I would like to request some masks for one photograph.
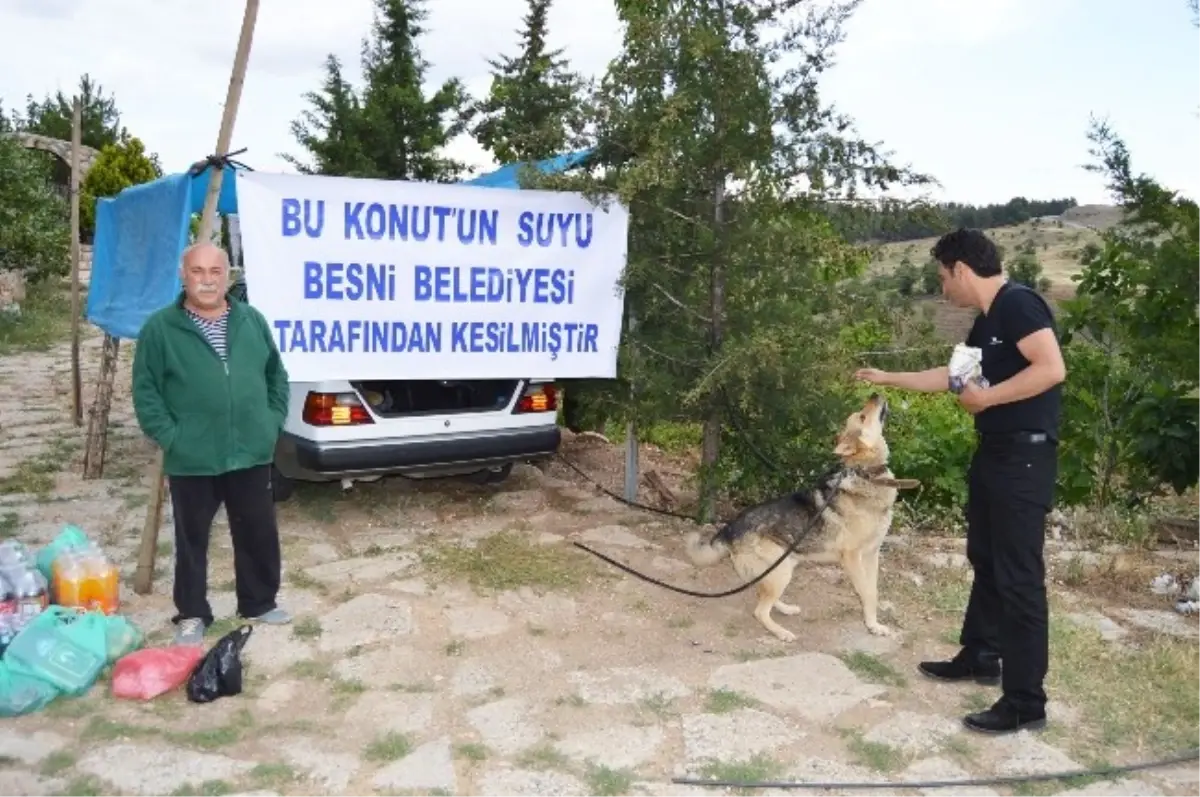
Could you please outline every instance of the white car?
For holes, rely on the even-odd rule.
[[[561,438],[557,423],[558,391],[552,382],[544,380],[398,380],[359,382],[335,381],[292,383],[289,414],[277,446],[275,464],[282,482],[276,490],[278,500],[285,500],[290,492],[289,480],[326,481],[399,474],[422,478],[470,474],[485,482],[498,482],[508,476],[514,462],[543,459],[555,455]]]
[[[282,501],[290,496],[294,481],[341,481],[399,474],[417,478],[470,475],[480,482],[495,483],[506,478],[515,462],[530,462],[551,457],[557,452],[561,438],[557,417],[560,393],[552,379],[473,380],[398,380],[351,382],[340,380],[291,383],[289,413],[276,448],[275,497]],[[234,294],[246,299],[244,281],[236,281]]]

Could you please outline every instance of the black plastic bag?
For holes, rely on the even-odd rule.
[[[186,689],[188,700],[197,703],[207,703],[224,696],[233,696],[242,693],[243,668],[240,654],[253,629],[248,625],[244,625],[219,639],[201,660],[189,678]]]

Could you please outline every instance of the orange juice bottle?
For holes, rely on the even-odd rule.
[[[117,566],[101,553],[96,560],[96,568],[94,582],[97,586],[93,598],[102,612],[107,615],[112,615],[117,613],[120,601],[119,590],[119,574]]]
[[[54,600],[58,605],[66,607],[78,607],[84,605],[85,577],[83,562],[76,551],[67,550],[62,552],[54,561],[53,570],[53,586]]]
[[[80,606],[86,610],[92,610],[97,609],[103,586],[100,577],[98,561],[98,551],[90,546],[81,553],[79,558],[82,572],[80,595]]]
[[[93,545],[88,548],[83,559],[83,570],[82,605],[89,611],[97,610],[107,614],[113,614],[117,611],[119,600],[118,571],[98,547]]]

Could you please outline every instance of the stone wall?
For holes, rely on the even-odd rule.
[[[92,265],[93,253],[93,247],[90,245],[80,245],[80,284],[85,287],[89,285],[90,281],[90,274]]]
[[[48,152],[56,156],[69,167],[71,162],[71,142],[34,134],[21,132],[3,134],[15,137],[25,148]],[[85,179],[88,172],[100,154],[98,150],[81,144],[80,151],[80,184]]]
[[[22,273],[14,270],[10,271],[0,270],[0,314],[19,312],[21,303],[25,300],[25,283]]]

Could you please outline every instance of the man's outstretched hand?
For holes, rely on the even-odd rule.
[[[886,384],[888,372],[873,368],[864,368],[856,371],[854,375],[856,379],[874,384]]]

